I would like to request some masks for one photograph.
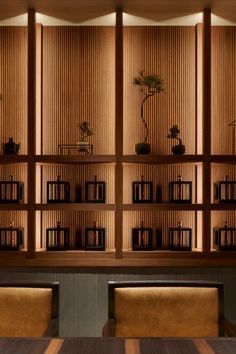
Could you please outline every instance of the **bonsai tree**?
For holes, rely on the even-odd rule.
[[[182,144],[182,139],[178,137],[180,131],[177,125],[173,125],[170,129],[170,133],[168,134],[167,138],[172,139],[176,139],[179,143],[176,145],[172,147],[172,153],[175,154],[181,154],[181,155],[185,153],[185,145]]]
[[[83,121],[77,125],[79,127],[80,133],[80,142],[87,142],[87,139],[88,137],[93,135],[94,133],[92,128],[90,126],[89,128],[89,123],[85,121]]]
[[[142,121],[144,125],[145,132],[144,141],[141,143],[136,144],[135,148],[137,153],[140,154],[146,154],[150,153],[150,144],[147,143],[148,139],[149,132],[146,120],[144,118],[144,104],[148,99],[156,94],[161,92],[164,91],[164,80],[158,75],[144,75],[144,72],[141,71],[138,76],[134,78],[134,84],[140,87],[143,93],[144,93],[144,97],[141,104],[141,110],[140,114]]]

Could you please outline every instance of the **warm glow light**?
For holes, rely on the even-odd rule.
[[[115,22],[116,14],[114,13],[96,18],[90,20],[77,23],[69,21],[67,21],[53,17],[38,13],[36,13],[36,22],[41,24],[45,26],[115,26]]]
[[[234,26],[236,25],[235,22],[230,21],[220,17],[213,14],[211,14],[211,24],[214,26]]]
[[[195,25],[202,22],[202,18],[203,14],[202,13],[198,13],[190,15],[175,18],[171,18],[166,20],[160,21],[156,21],[131,15],[124,12],[123,17],[123,22],[125,26],[135,26],[140,25],[153,26],[157,25],[166,26],[170,25],[173,26],[180,26],[178,25],[185,26],[190,26]]]
[[[21,15],[13,17],[0,21],[0,26],[27,26],[27,24],[28,18],[27,13]]]

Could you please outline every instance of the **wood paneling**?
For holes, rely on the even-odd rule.
[[[158,74],[164,79],[166,88],[165,92],[150,98],[145,104],[144,113],[150,132],[150,141],[153,154],[171,154],[171,146],[178,143],[166,138],[170,128],[174,123],[179,125],[181,133],[180,135],[186,147],[186,153],[191,154],[195,154],[195,73],[195,27],[168,26],[160,27],[141,27],[125,27],[124,30],[124,145],[124,154],[130,154],[134,153],[134,145],[144,140],[143,131],[143,126],[140,116],[140,109],[142,97],[142,92],[133,84],[133,80],[140,70],[145,70],[146,73],[154,74]]]
[[[114,204],[114,165],[110,164],[102,164],[76,165],[52,165],[46,165],[42,166],[42,175],[40,174],[41,166],[37,166],[37,186],[42,185],[42,201],[41,198],[40,188],[38,188],[37,195],[37,203],[46,203],[47,201],[46,189],[47,181],[56,181],[59,174],[62,180],[70,182],[70,197],[72,203],[78,201],[78,186],[80,190],[80,195],[82,189],[82,199],[84,202],[85,196],[85,189],[84,185],[85,181],[93,181],[96,174],[98,181],[106,181],[106,204]]]
[[[20,149],[20,154],[27,154],[27,27],[16,27],[0,26],[0,93],[1,97],[0,104],[0,142],[6,142],[9,136],[13,137],[16,142],[21,144]],[[0,150],[2,154],[2,146]]]
[[[192,181],[192,203],[202,203],[202,170],[201,165],[197,165],[199,172],[197,176],[197,182],[196,179],[195,170],[195,166],[186,164],[187,165],[148,165],[126,164],[124,167],[124,177],[123,198],[124,204],[132,203],[132,181],[141,181],[141,175],[144,175],[144,179],[153,182],[154,192],[154,202],[156,199],[156,190],[157,186],[162,188],[162,202],[166,203],[169,202],[169,195],[168,191],[170,181],[176,181],[179,175],[181,175],[183,181]]]
[[[136,211],[134,212],[125,212],[123,217],[124,221],[123,226],[123,250],[132,250],[132,227],[139,227],[141,221],[144,221],[144,225],[147,227],[152,227],[154,236],[155,238],[157,228],[162,230],[162,234],[163,248],[168,248],[168,227],[178,227],[178,221],[182,221],[184,227],[188,227],[192,228],[192,235],[193,245],[195,248],[196,242],[198,248],[199,246],[196,240],[195,217],[195,212],[185,212],[177,211],[173,212],[169,211],[157,211],[159,212],[151,211]]]
[[[38,250],[41,246],[40,237],[42,238],[42,248],[45,249],[46,247],[46,227],[56,227],[57,221],[60,221],[62,227],[70,227],[70,235],[71,239],[70,246],[73,247],[75,246],[76,233],[80,230],[84,236],[84,227],[91,227],[93,222],[96,221],[98,226],[105,227],[106,231],[106,251],[114,251],[115,246],[114,235],[114,212],[106,211],[107,212],[97,211],[91,211],[87,212],[81,211],[70,211],[66,212],[62,211],[46,211],[42,212],[42,217],[37,217],[37,222],[39,223],[36,227],[40,229],[40,222],[42,219],[41,231],[41,237],[38,233],[38,238],[36,242]]]
[[[88,121],[90,125],[94,130],[94,134],[89,140],[94,146],[94,154],[114,154],[115,149],[114,145],[115,135],[114,127],[115,105],[115,65],[114,28],[110,27],[43,27],[43,92],[42,96],[43,104],[43,154],[57,154],[59,143],[76,143],[79,139],[79,130],[76,124],[82,121]]]
[[[236,86],[236,26],[223,26],[215,27],[212,27],[212,106],[212,154],[236,154],[236,128],[229,127],[229,123],[236,119],[236,106],[235,102]]]

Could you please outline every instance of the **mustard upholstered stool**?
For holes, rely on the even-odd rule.
[[[109,296],[108,321],[103,330],[104,336],[128,337],[216,337],[223,334],[226,328],[231,335],[235,334],[233,326],[228,321],[224,320],[223,301],[224,289],[222,283],[216,282],[190,281],[136,281],[132,282],[109,282]]]
[[[59,304],[59,282],[53,282],[0,282],[0,336],[8,337],[23,336],[21,337],[49,336],[58,336]]]

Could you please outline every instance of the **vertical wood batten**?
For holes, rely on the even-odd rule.
[[[35,154],[36,150],[36,113],[35,109],[36,105],[36,32],[35,13],[35,9],[29,9],[28,12],[28,154],[29,158],[28,167],[28,204],[29,208],[28,213],[28,251],[27,256],[31,258],[35,256],[35,214],[34,209],[36,189],[36,167],[33,158]]]
[[[115,218],[115,239],[116,257],[121,259],[122,255],[122,248],[123,228],[122,229],[123,222],[123,213],[121,208],[123,201],[123,167],[121,158],[123,154],[123,87],[123,13],[121,8],[118,8],[116,12],[116,19],[115,42],[115,152],[116,156],[115,175],[115,201],[116,205]]]
[[[211,197],[211,166],[210,162],[211,146],[211,9],[206,8],[208,9],[204,9],[203,16],[203,153],[205,158],[203,165],[203,202],[204,206],[203,217],[203,249],[206,253],[210,252],[211,224],[211,213],[210,209]]]

